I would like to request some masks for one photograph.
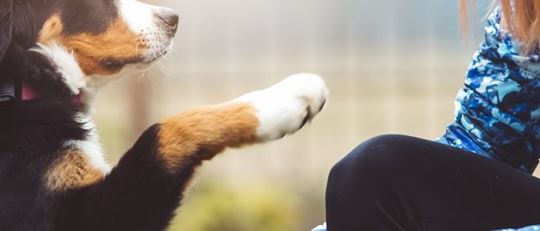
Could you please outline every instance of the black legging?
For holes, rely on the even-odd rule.
[[[437,231],[450,230],[491,230],[503,228],[515,228],[540,223],[540,180],[498,162],[439,143],[406,136],[387,135],[372,139],[360,145],[333,167],[329,177],[326,198],[328,231],[339,231],[420,230],[433,230]]]

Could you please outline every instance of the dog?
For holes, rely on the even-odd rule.
[[[275,140],[299,130],[323,108],[329,91],[320,77],[310,74],[294,75],[266,89],[252,92],[221,104],[193,108],[156,123],[147,129],[113,168],[104,160],[95,125],[92,121],[92,102],[99,88],[120,77],[149,67],[170,50],[179,24],[179,17],[173,10],[132,0],[1,0],[0,8],[0,230],[80,231],[111,230],[162,230],[166,229],[183,197],[183,193],[199,165],[226,149]]]

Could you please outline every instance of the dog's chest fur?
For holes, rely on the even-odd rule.
[[[14,105],[8,110],[0,110],[0,168],[0,214],[0,230],[36,230],[36,226],[41,230],[53,230],[52,227],[57,227],[55,216],[62,214],[58,209],[64,207],[62,203],[68,203],[69,198],[74,198],[79,192],[61,193],[52,191],[47,188],[46,177],[51,168],[57,160],[61,159],[64,154],[59,152],[67,139],[80,139],[86,137],[86,131],[72,118],[73,114],[65,110],[70,107],[60,101],[55,103],[49,102],[36,102],[29,105]]]

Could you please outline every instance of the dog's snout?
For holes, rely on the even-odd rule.
[[[164,8],[166,9],[162,9],[156,16],[172,30],[173,33],[175,33],[177,29],[179,21],[179,16],[173,10]]]

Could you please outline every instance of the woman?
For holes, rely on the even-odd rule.
[[[540,0],[501,0],[498,6],[489,17],[485,31],[485,40],[474,56],[465,80],[465,86],[459,91],[456,101],[456,117],[443,136],[435,142],[406,136],[390,135],[376,137],[360,145],[333,167],[329,177],[326,198],[328,231],[391,230],[492,230],[507,228],[516,228],[540,223],[540,180],[531,175],[537,165],[540,154],[540,59],[538,55],[540,46]],[[462,9],[466,12],[466,1],[462,0]]]

